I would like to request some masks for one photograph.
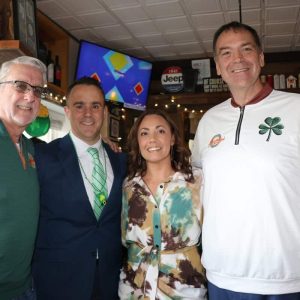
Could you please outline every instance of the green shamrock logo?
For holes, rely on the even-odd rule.
[[[268,125],[262,124],[260,124],[259,127],[259,134],[264,134],[268,132],[268,136],[266,140],[267,141],[269,141],[271,136],[271,134],[272,132],[277,135],[281,135],[282,133],[282,129],[285,127],[281,124],[279,124],[281,120],[281,118],[279,117],[275,117],[273,118],[269,117],[264,120],[264,122]]]

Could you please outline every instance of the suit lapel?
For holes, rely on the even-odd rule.
[[[119,163],[120,163],[116,153],[112,151],[108,145],[104,143],[102,143],[107,154],[112,168],[114,178],[113,179],[112,187],[107,200],[107,203],[104,208],[100,216],[99,220],[101,220],[106,213],[110,210],[115,208],[116,200],[117,202],[121,199],[114,199],[112,195],[115,190],[120,188],[118,185],[118,179],[120,176],[120,167]]]
[[[113,187],[115,180],[116,177],[119,172],[120,168],[119,163],[119,161],[116,156],[117,156],[117,154],[111,150],[109,146],[107,144],[103,143],[102,144],[107,154],[111,164],[114,176],[114,178],[112,186]]]
[[[83,205],[88,212],[95,218],[93,210],[89,201],[80,169],[77,154],[73,143],[69,135],[67,135],[61,140],[60,147],[60,155],[59,157],[62,168],[65,175],[63,180],[65,181],[66,186],[66,190],[68,191],[70,199],[74,199],[76,201],[83,201]]]

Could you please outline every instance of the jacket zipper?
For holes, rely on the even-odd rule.
[[[239,145],[239,140],[241,127],[243,119],[244,114],[245,106],[241,106],[243,107],[240,107],[240,113],[239,120],[237,126],[235,137],[235,145]]]

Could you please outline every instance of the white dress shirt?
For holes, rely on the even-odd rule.
[[[77,137],[70,131],[70,136],[73,142],[78,157],[78,161],[87,194],[92,207],[94,206],[94,196],[93,189],[91,185],[92,179],[92,173],[94,164],[93,163],[92,157],[87,151],[89,147],[97,148],[99,152],[99,158],[106,172],[107,178],[106,182],[107,186],[108,195],[109,195],[112,187],[114,176],[111,164],[108,156],[102,144],[101,137],[95,145],[90,145],[86,143]]]

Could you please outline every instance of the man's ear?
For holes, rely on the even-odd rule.
[[[106,104],[104,107],[104,118],[107,118],[108,116],[108,108]]]
[[[259,55],[260,66],[263,67],[264,67],[265,63],[264,56],[264,54],[262,50],[261,53]]]
[[[69,120],[69,107],[68,106],[64,106],[64,110],[65,114]]]

